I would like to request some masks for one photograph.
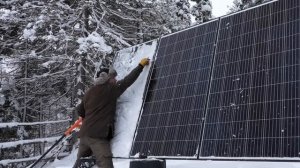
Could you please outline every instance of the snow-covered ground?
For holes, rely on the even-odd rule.
[[[166,164],[168,168],[300,168],[300,163],[279,162],[265,162],[233,161],[210,161],[212,160],[205,161],[183,160],[167,160]],[[75,150],[71,155],[61,160],[56,160],[50,165],[46,168],[72,168],[72,166],[76,159],[77,150]],[[113,160],[114,166],[116,168],[129,168],[130,162],[130,160],[115,159]]]

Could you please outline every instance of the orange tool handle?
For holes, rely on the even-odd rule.
[[[66,137],[67,136],[70,135],[72,131],[76,128],[80,127],[80,126],[82,122],[82,118],[80,116],[79,119],[75,121],[75,122],[70,128],[66,129],[68,130],[64,133]]]

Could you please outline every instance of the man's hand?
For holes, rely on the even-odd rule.
[[[140,62],[139,64],[144,67],[144,66],[149,65],[150,59],[148,58],[143,58]]]

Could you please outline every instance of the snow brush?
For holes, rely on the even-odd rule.
[[[82,123],[82,119],[80,116],[79,119],[75,121],[75,123],[68,128],[64,133],[50,148],[41,156],[40,157],[40,158],[33,163],[29,168],[34,168],[35,165],[36,167],[37,163],[39,163],[54,147],[56,146],[66,137],[72,134],[75,129],[80,127]]]

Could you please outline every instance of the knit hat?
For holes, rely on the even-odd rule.
[[[97,72],[96,76],[98,79],[100,75],[103,71],[104,72],[111,76],[112,77],[118,76],[117,75],[117,73],[115,69],[111,66],[108,68],[104,67],[106,68],[101,68],[100,71]]]
[[[111,66],[110,66],[108,74],[110,75],[108,76],[115,77],[117,76],[117,71]]]
[[[97,72],[95,82],[94,81],[95,85],[103,84],[107,82],[110,78],[113,78],[117,76],[117,73],[115,69],[111,66],[110,68],[101,68],[99,72]]]

